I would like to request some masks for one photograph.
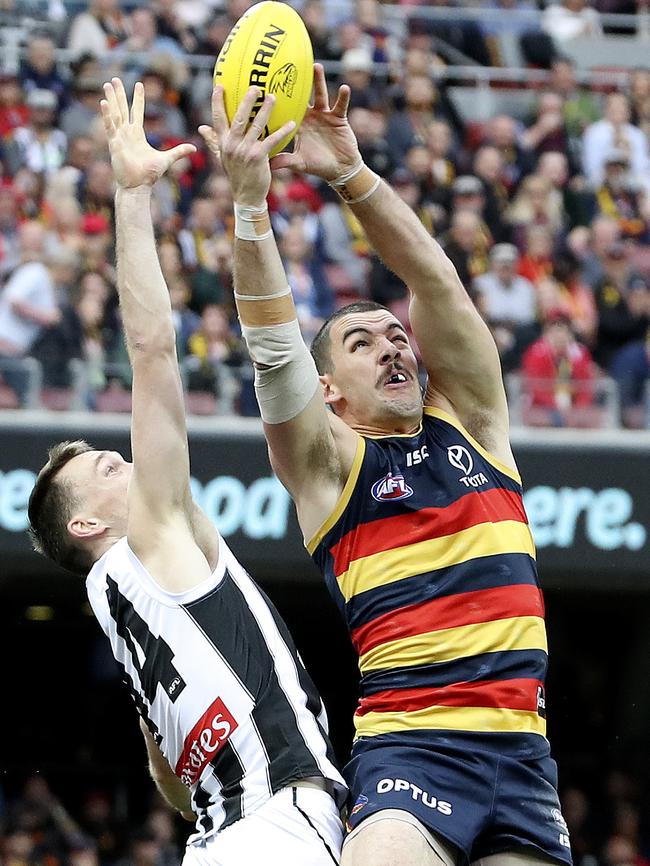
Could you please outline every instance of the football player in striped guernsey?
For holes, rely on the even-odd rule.
[[[330,865],[338,862],[342,833],[337,799],[346,789],[333,762],[324,709],[282,620],[191,499],[188,443],[170,300],[157,256],[150,208],[152,186],[172,165],[195,149],[187,143],[161,153],[148,145],[143,130],[144,94],[142,83],[136,84],[131,108],[119,78],[105,85],[101,107],[117,188],[115,199],[118,287],[124,329],[133,373],[131,437],[133,463],[112,451],[94,450],[83,441],[56,445],[37,480],[29,505],[31,528],[38,549],[63,566],[85,576],[91,606],[110,643],[140,713],[154,781],[173,806],[197,822],[183,861],[185,866]]]
[[[536,574],[534,544],[523,507],[521,481],[509,443],[508,412],[496,345],[446,255],[399,196],[364,164],[347,120],[350,89],[342,86],[331,108],[323,68],[316,64],[314,102],[297,134],[294,152],[275,156],[270,165],[315,175],[328,182],[354,214],[383,260],[410,288],[410,321],[429,380],[423,392],[418,381],[418,364],[405,327],[389,309],[363,301],[336,311],[315,338],[311,355],[303,342],[265,206],[272,172],[254,128],[245,127],[256,93],[250,91],[229,128],[219,88],[213,93],[213,129],[199,129],[229,175],[235,203],[235,292],[242,328],[256,368],[256,387],[273,467],[293,497],[306,545],[346,618],[359,658],[361,685],[352,758],[345,772],[352,793],[342,860],[344,866],[423,866],[429,864],[499,866],[571,862],[570,843],[558,802],[556,769],[546,737],[545,679],[547,652],[543,602]]]

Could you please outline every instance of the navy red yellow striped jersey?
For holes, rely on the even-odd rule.
[[[307,546],[345,616],[359,659],[362,695],[355,717],[356,737],[416,730],[514,734],[528,739],[533,750],[546,743],[544,680],[548,663],[543,601],[537,580],[534,544],[523,506],[521,481],[518,475],[486,452],[450,414],[427,406],[420,429],[415,434],[360,438],[352,470],[335,510]]]

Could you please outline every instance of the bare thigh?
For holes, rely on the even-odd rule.
[[[490,855],[472,862],[471,866],[550,866],[551,861],[535,854],[531,854],[511,852],[505,852],[498,854]]]
[[[345,842],[341,859],[341,866],[415,866],[451,866],[454,856],[447,853],[444,842],[439,845],[440,854],[433,848],[431,843],[421,831],[415,826],[418,822],[405,814],[405,821],[387,817],[380,819],[381,813],[377,813],[361,824],[359,828],[349,840]]]

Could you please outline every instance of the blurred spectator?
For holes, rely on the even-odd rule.
[[[328,266],[329,279],[334,281],[338,291],[350,295],[364,296],[367,292],[367,279],[369,264],[370,246],[360,224],[351,209],[342,203],[337,196],[333,195],[331,200],[325,202],[320,214],[320,219],[323,232],[323,248]]]
[[[48,90],[57,96],[56,110],[63,108],[67,102],[67,95],[68,83],[59,73],[56,66],[55,43],[49,36],[42,35],[31,38],[28,44],[27,57],[21,64],[19,73],[22,88],[27,95],[35,90]]]
[[[561,44],[577,38],[602,35],[602,26],[598,12],[591,7],[587,0],[563,0],[559,3],[553,3],[547,6],[542,17],[542,29],[557,42]]]
[[[645,339],[634,341],[626,344],[613,355],[609,365],[608,372],[617,383],[621,405],[623,422],[626,427],[641,428],[647,426],[647,418],[650,408],[650,329],[646,334]]]
[[[218,218],[218,209],[212,197],[203,196],[194,198],[191,205],[186,228],[179,233],[178,239],[186,266],[193,268],[206,264],[206,256],[203,248],[206,242],[214,242],[224,229]]]
[[[563,217],[562,196],[543,176],[532,174],[524,178],[506,213],[506,218],[513,229],[513,240],[520,249],[523,247],[526,229],[532,225],[539,225],[546,226],[551,232],[555,238],[563,228]]]
[[[172,278],[168,283],[172,312],[173,322],[176,334],[176,342],[178,358],[182,360],[188,352],[190,338],[199,328],[201,324],[200,316],[188,308],[188,304],[191,294],[187,280],[181,275]]]
[[[341,82],[350,86],[351,90],[350,107],[354,108],[358,107],[370,109],[377,108],[380,102],[381,96],[377,82],[373,75],[374,64],[371,52],[367,48],[359,47],[347,49],[341,58]]]
[[[629,174],[629,156],[624,149],[614,148],[605,155],[604,164],[604,179],[602,185],[596,191],[597,208],[599,213],[617,220],[622,238],[637,240],[641,243],[647,244],[650,240],[647,218],[650,212],[647,201],[647,192],[639,191],[638,185],[634,183]]]
[[[464,209],[453,212],[449,230],[441,240],[442,245],[447,255],[453,263],[464,286],[469,291],[473,283],[474,278],[486,272],[488,265],[488,252],[491,241],[485,232],[485,227],[478,213]]]
[[[25,102],[25,95],[17,74],[9,69],[0,69],[0,141],[6,137],[16,128],[27,125],[29,118],[29,110]]]
[[[546,301],[546,310],[552,307],[560,308],[565,311],[570,321],[573,332],[581,341],[589,346],[593,346],[596,335],[598,320],[598,315],[593,294],[589,288],[581,279],[581,262],[570,250],[564,249],[554,257],[552,274],[554,285],[553,297]]]
[[[303,221],[298,218],[293,220],[283,235],[279,246],[289,286],[292,291],[298,319],[305,341],[309,345],[325,320],[334,310],[334,301],[332,291],[321,263],[315,256],[305,233]]]
[[[581,136],[588,125],[600,119],[601,115],[601,109],[598,99],[587,89],[578,85],[573,61],[566,57],[558,56],[552,61],[549,89],[563,97],[563,112],[565,127],[572,140]]]
[[[610,93],[606,100],[604,118],[591,124],[585,131],[583,138],[583,171],[588,181],[595,190],[603,183],[605,163],[608,155],[614,148],[623,150],[628,154],[631,173],[634,181],[647,188],[650,182],[650,161],[648,139],[642,131],[630,123],[630,108],[628,98],[622,93]]]
[[[5,148],[5,159],[9,173],[14,174],[23,166],[37,173],[50,175],[58,170],[64,163],[67,146],[66,135],[54,125],[57,108],[57,98],[53,91],[41,89],[34,89],[27,95],[26,104],[32,116],[28,125],[16,128],[9,136]]]
[[[301,8],[300,13],[309,34],[315,58],[319,60],[337,60],[341,56],[331,47],[332,36],[327,24],[325,9],[321,0],[308,0]]]
[[[11,185],[0,184],[0,283],[19,264],[21,255],[21,240],[19,230],[19,210],[16,192]]]
[[[452,127],[446,122],[441,120],[434,120],[429,125],[426,131],[426,145],[431,158],[431,176],[437,187],[447,188],[451,185],[456,175],[456,161],[454,155]]]
[[[386,124],[386,118],[382,112],[374,111],[364,107],[351,108],[349,115],[349,121],[357,139],[362,159],[372,170],[383,176],[388,176],[394,167],[389,149],[385,138]]]
[[[498,242],[509,241],[509,230],[504,222],[503,215],[508,203],[508,194],[502,178],[504,168],[502,155],[498,149],[489,145],[484,145],[477,150],[474,159],[473,165],[474,175],[482,182],[485,201],[483,211],[484,219],[493,237]]]
[[[548,91],[538,96],[536,117],[522,135],[521,140],[524,147],[533,152],[537,156],[548,151],[569,152],[569,137],[564,122],[563,99],[559,94]]]
[[[192,390],[207,391],[219,396],[231,378],[223,368],[228,367],[238,369],[245,361],[247,356],[241,342],[235,338],[231,331],[228,318],[222,306],[214,304],[207,304],[202,311],[200,328],[190,337],[188,346],[189,352],[186,364],[188,372],[188,387]]]
[[[103,96],[101,79],[94,76],[85,76],[75,79],[72,85],[73,96],[68,106],[61,114],[59,120],[59,126],[69,140],[85,135],[89,127],[97,117],[99,102]]]
[[[530,152],[524,148],[518,139],[516,122],[509,116],[503,114],[496,116],[489,121],[486,128],[485,142],[491,144],[500,151],[503,161],[504,168],[502,178],[504,184],[510,193],[517,187],[523,176],[532,171],[534,159]]]
[[[119,53],[130,52],[141,54],[162,53],[182,58],[183,50],[177,41],[169,36],[164,36],[159,33],[157,20],[153,11],[149,8],[142,6],[133,9],[128,20],[129,35],[119,46]],[[132,65],[134,69],[142,69],[141,62],[137,61]]]
[[[22,359],[28,355],[42,329],[54,326],[61,320],[56,293],[57,285],[66,281],[70,275],[71,255],[66,251],[53,255],[46,266],[43,260],[44,231],[39,224],[26,222],[20,229],[21,240],[29,242],[23,245],[28,249],[33,243],[34,253],[29,259],[25,258],[28,254],[23,249],[23,263],[15,269],[0,294],[0,359]],[[15,391],[22,403],[26,395],[28,382],[26,373],[21,369],[3,371],[3,379]],[[30,234],[34,238],[26,238]],[[38,254],[40,248],[40,261]]]
[[[127,35],[127,26],[125,18],[120,8],[120,0],[89,0],[87,10],[78,13],[72,21],[67,40],[67,46],[69,50],[80,55],[85,52],[101,57],[125,39]]]
[[[616,243],[606,251],[603,263],[605,274],[595,288],[595,298],[598,310],[598,332],[595,353],[596,360],[604,368],[608,367],[614,354],[627,343],[644,338],[650,321],[650,291],[645,280],[632,269],[627,248],[622,243]]]
[[[173,92],[173,83],[160,65],[151,66],[143,71],[141,77],[144,87],[146,106],[155,106],[164,117],[167,135],[172,138],[184,138],[187,133],[187,122],[183,114],[177,106],[171,104],[167,99],[168,90]]]
[[[597,216],[590,225],[590,232],[589,245],[582,259],[582,275],[585,282],[593,289],[605,276],[604,262],[608,251],[616,245],[621,238],[620,226],[617,220],[608,216]]]
[[[404,88],[405,107],[391,116],[388,124],[387,139],[393,162],[399,165],[409,148],[415,144],[427,144],[427,131],[433,119],[438,119],[451,123],[452,119],[439,104],[437,90],[432,80],[426,76],[418,75],[407,79]]]
[[[116,866],[165,866],[162,857],[162,846],[153,830],[146,827],[143,827],[132,834],[127,855],[117,861]]]
[[[86,214],[99,214],[112,226],[114,222],[113,210],[114,184],[112,172],[109,164],[103,160],[97,159],[91,163],[79,187],[78,193],[82,210]]]
[[[530,346],[524,354],[522,364],[525,393],[530,412],[528,422],[547,426],[566,426],[572,416],[570,409],[592,406],[594,398],[594,366],[589,351],[575,340],[568,317],[559,309],[549,314],[541,337]]]
[[[122,851],[123,839],[125,832],[125,828],[121,827],[114,814],[110,797],[107,792],[99,790],[92,790],[87,792],[83,798],[80,817],[80,824],[86,836],[94,841],[101,863],[114,862]],[[86,864],[74,864],[74,866],[86,866]]]
[[[531,225],[525,229],[522,251],[517,270],[520,275],[526,277],[533,285],[537,286],[552,273],[553,267],[552,257],[553,249],[553,234],[547,226],[541,225]]]
[[[629,97],[630,101],[630,119],[631,123],[642,128],[648,122],[650,111],[650,71],[646,69],[637,69],[632,72],[630,83]]]
[[[522,349],[531,342],[538,332],[536,328],[536,302],[534,286],[525,278],[517,274],[518,251],[512,244],[502,243],[494,245],[489,255],[490,269],[476,278],[472,285],[477,307],[490,327],[498,347],[505,371],[513,370],[520,360]]]
[[[176,833],[173,818],[173,814],[169,808],[158,807],[153,809],[149,814],[146,821],[146,826],[154,835],[160,846],[160,856],[159,860],[160,866],[177,866],[182,858],[181,854],[175,840]]]
[[[155,14],[157,31],[161,37],[169,38],[182,47],[183,51],[189,54],[197,52],[198,41],[194,31],[204,25],[209,15],[209,9],[205,3],[180,3],[175,0],[153,0],[152,7]]]

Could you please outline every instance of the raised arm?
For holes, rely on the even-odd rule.
[[[183,144],[162,153],[147,144],[143,129],[144,91],[141,83],[136,84],[131,112],[121,80],[115,79],[104,87],[105,99],[100,103],[117,187],[116,204],[117,266],[119,299],[128,352],[133,371],[131,436],[134,468],[129,490],[128,538],[135,551],[149,561],[164,554],[160,542],[169,536],[169,526],[178,527],[187,535],[193,521],[193,507],[190,491],[189,457],[182,388],[177,358],[170,300],[157,255],[150,206],[152,186],[176,160],[194,151],[194,145]]]
[[[247,122],[259,90],[252,87],[243,100],[230,127],[225,112],[222,88],[217,87],[212,95],[213,128],[205,126],[199,129],[211,150],[220,158],[231,184],[236,216],[234,255],[235,298],[244,336],[256,370],[256,389],[274,470],[295,499],[303,532],[308,536],[312,527],[305,515],[305,501],[319,494],[325,499],[317,504],[327,509],[336,499],[354,457],[339,443],[338,438],[356,443],[356,436],[328,413],[314,363],[301,337],[294,304],[271,227],[266,204],[271,178],[268,155],[273,146],[292,130],[289,124],[263,141],[257,140],[272,110],[274,97],[269,96],[248,130]],[[314,485],[314,476],[320,476],[324,484]]]
[[[315,100],[298,133],[293,154],[279,154],[271,163],[273,168],[286,167],[320,176],[333,186],[350,206],[361,223],[370,241],[388,267],[406,283],[411,292],[410,319],[429,377],[426,401],[452,412],[480,439],[488,438],[487,446],[509,458],[507,408],[497,349],[487,327],[476,310],[460,281],[453,265],[435,239],[430,236],[414,213],[389,186],[382,182],[362,163],[355,138],[347,120],[349,87],[340,88],[336,105],[331,110],[323,68],[315,64]],[[484,436],[487,426],[491,432]]]
[[[189,790],[175,774],[170,765],[155,742],[144,720],[140,718],[140,728],[144,738],[146,747],[150,774],[158,790],[169,805],[180,813],[187,821],[194,821],[196,817],[192,810],[191,796]]]

